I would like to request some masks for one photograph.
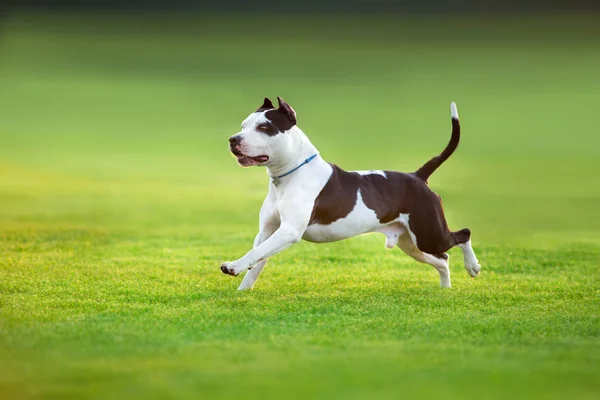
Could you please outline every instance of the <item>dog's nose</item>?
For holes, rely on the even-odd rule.
[[[230,137],[229,140],[231,146],[236,146],[241,142],[241,138],[238,136],[237,135]]]

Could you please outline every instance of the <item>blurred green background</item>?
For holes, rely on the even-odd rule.
[[[112,10],[29,10],[3,15],[0,47],[0,390],[4,398],[115,398],[336,397],[341,398],[434,397],[457,398],[595,398],[599,388],[600,141],[597,118],[600,107],[600,20],[597,14],[381,14],[155,13],[117,13]],[[238,131],[240,122],[260,105],[264,96],[285,98],[297,111],[300,125],[327,160],[347,169],[389,169],[412,171],[445,146],[450,134],[449,103],[457,101],[463,133],[459,149],[431,179],[431,187],[442,195],[451,229],[469,227],[484,271],[477,280],[467,279],[459,252],[451,251],[454,289],[440,292],[436,271],[396,252],[383,251],[383,237],[371,235],[339,243],[318,245],[301,243],[273,259],[253,292],[237,293],[239,280],[220,274],[220,262],[240,258],[251,246],[268,180],[264,168],[241,169],[228,152],[227,138]]]

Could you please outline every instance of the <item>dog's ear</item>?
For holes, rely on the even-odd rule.
[[[287,116],[288,119],[295,124],[297,123],[296,114],[296,113],[293,108],[280,97],[279,96],[277,97],[279,106],[278,111],[282,113]]]
[[[273,104],[269,98],[267,97],[265,97],[263,104],[256,110],[258,111],[262,111],[266,110],[273,109],[275,108]]]

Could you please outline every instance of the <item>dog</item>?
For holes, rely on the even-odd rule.
[[[325,161],[297,124],[296,111],[278,96],[278,108],[268,99],[242,122],[240,132],[229,138],[229,149],[243,167],[265,166],[270,177],[269,189],[259,214],[259,231],[255,238],[253,248],[238,260],[224,263],[220,267],[223,273],[235,276],[248,270],[238,290],[252,289],[269,258],[302,239],[315,243],[332,242],[371,232],[383,233],[386,237],[385,247],[392,249],[396,246],[417,261],[432,265],[439,273],[441,287],[451,287],[448,250],[457,245],[461,248],[464,258],[464,266],[470,276],[476,277],[481,269],[471,244],[469,228],[453,232],[447,226],[440,197],[429,188],[428,179],[456,150],[460,137],[460,124],[455,103],[451,104],[452,131],[450,141],[444,150],[413,173],[377,170],[349,172]]]

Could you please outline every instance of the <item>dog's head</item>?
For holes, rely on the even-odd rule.
[[[293,153],[297,139],[294,130],[296,123],[296,114],[292,107],[278,96],[278,108],[275,108],[270,99],[265,98],[263,105],[245,119],[241,126],[243,130],[229,138],[230,150],[237,158],[238,163],[244,167],[260,165],[266,166],[283,162]]]

